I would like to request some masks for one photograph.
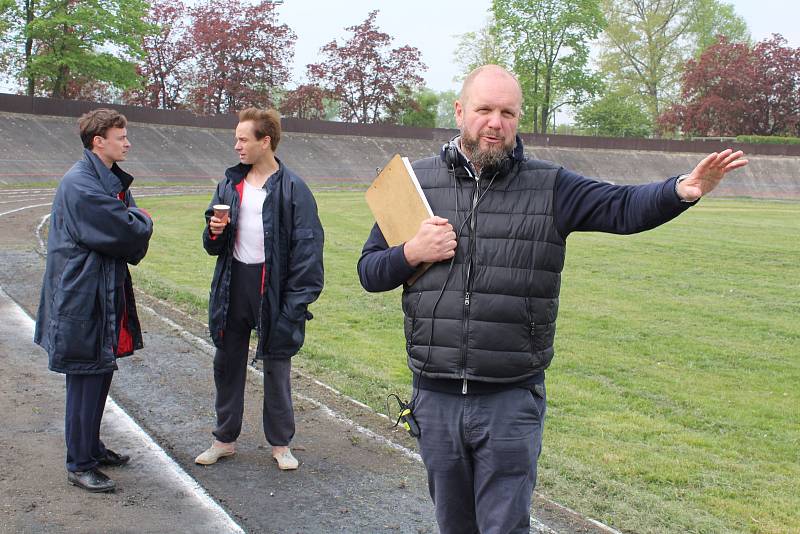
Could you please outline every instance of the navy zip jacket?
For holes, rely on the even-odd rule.
[[[132,286],[127,264],[137,264],[145,255],[154,226],[149,216],[137,207],[129,190],[133,177],[123,171],[115,164],[109,170],[91,150],[85,149],[83,157],[62,178],[53,200],[48,237],[46,267],[37,318],[34,341],[48,351],[50,370],[70,374],[95,374],[111,372],[117,368],[116,357],[130,354],[143,346],[141,331],[136,311]],[[117,291],[123,291],[123,299],[118,298]],[[121,309],[117,309],[116,302],[121,302]]]
[[[458,152],[457,162],[449,162],[446,148],[439,157],[417,161],[412,165],[435,214],[449,220],[459,235],[452,273],[447,261],[432,266],[413,286],[404,286],[403,305],[409,366],[419,387],[463,393],[489,391],[543,382],[545,369],[552,360],[559,291],[567,238],[573,231],[600,231],[627,235],[656,227],[685,211],[692,203],[682,202],[675,191],[676,178],[644,185],[621,186],[589,179],[549,163],[525,158],[520,138],[508,162],[499,169],[485,169],[478,184],[471,176],[471,164]],[[402,245],[389,248],[377,225],[373,226],[357,266],[362,286],[369,291],[388,291],[405,283],[416,270],[406,263]],[[469,210],[479,202],[472,215]]]
[[[265,184],[267,192],[262,213],[264,231],[265,263],[262,287],[251,289],[262,293],[258,326],[259,341],[256,358],[284,359],[295,355],[304,343],[306,321],[314,317],[306,308],[317,299],[323,288],[324,277],[323,264],[324,233],[317,212],[316,202],[308,186],[279,160],[279,169]],[[251,167],[241,163],[226,170],[224,179],[219,182],[205,215],[206,225],[203,231],[203,244],[208,254],[217,256],[209,300],[209,328],[211,337],[216,347],[222,348],[230,296],[231,268],[244,180]],[[215,204],[226,204],[230,206],[230,221],[221,235],[215,236],[210,233],[208,225]]]

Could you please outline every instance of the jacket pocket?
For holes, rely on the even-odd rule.
[[[292,236],[292,240],[295,241],[307,239],[314,239],[313,229],[309,228],[298,227],[293,230]]]
[[[54,359],[66,362],[92,363],[98,361],[100,356],[102,326],[99,318],[64,316],[57,317],[53,326],[53,340],[52,347]]]
[[[268,354],[276,356],[290,357],[297,353],[304,343],[304,339],[306,318],[296,321],[291,320],[285,314],[280,313],[274,328],[274,332],[270,332],[270,341],[268,349]]]

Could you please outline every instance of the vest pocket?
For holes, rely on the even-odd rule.
[[[410,354],[413,346],[414,335],[417,330],[417,314],[422,296],[422,292],[418,292],[414,297],[410,307],[410,312],[407,316],[405,321],[406,347],[407,353]]]
[[[528,323],[527,325],[530,347],[532,353],[540,352],[551,347],[554,339],[555,326],[555,322],[535,322],[530,298],[526,299]]]

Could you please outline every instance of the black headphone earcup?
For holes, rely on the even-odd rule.
[[[456,146],[452,142],[447,145],[445,157],[445,162],[448,167],[454,167],[458,162],[458,155]]]

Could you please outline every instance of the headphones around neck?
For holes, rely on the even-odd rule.
[[[459,162],[458,149],[455,143],[451,139],[451,141],[443,146],[444,154],[444,159],[446,166],[451,168],[456,166]]]

